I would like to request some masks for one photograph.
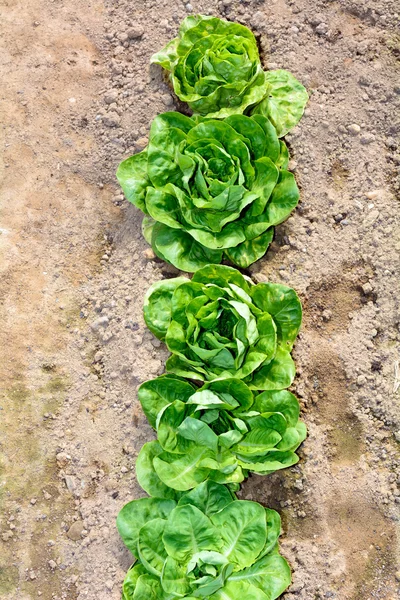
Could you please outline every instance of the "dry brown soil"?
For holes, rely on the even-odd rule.
[[[294,170],[301,189],[301,205],[286,223],[278,227],[270,253],[248,271],[257,280],[281,281],[298,289],[304,303],[304,326],[294,352],[299,371],[293,388],[299,397],[309,432],[298,466],[267,478],[253,477],[243,486],[242,495],[279,509],[283,519],[282,553],[291,561],[295,579],[284,600],[332,598],[339,600],[394,600],[399,597],[400,405],[394,370],[400,358],[398,145],[400,85],[398,62],[400,52],[399,7],[395,0],[221,0],[158,0],[88,0],[1,0],[0,41],[1,200],[0,204],[0,597],[9,600],[90,600],[117,599],[130,556],[118,539],[114,519],[124,502],[142,493],[135,480],[134,462],[141,445],[153,435],[138,405],[136,390],[140,383],[163,372],[167,351],[145,328],[141,311],[144,293],[152,282],[178,272],[154,258],[140,232],[141,214],[123,200],[113,175],[119,160],[144,147],[150,122],[156,113],[178,107],[158,68],[149,67],[149,56],[176,33],[179,22],[191,11],[214,14],[245,23],[256,31],[266,67],[289,69],[308,87],[311,97],[304,119],[288,138]]]

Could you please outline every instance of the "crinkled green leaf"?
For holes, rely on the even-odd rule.
[[[178,431],[179,435],[187,440],[194,442],[198,446],[205,446],[209,448],[214,452],[217,452],[218,442],[218,437],[207,424],[197,419],[188,416],[180,425]]]
[[[153,575],[146,574],[140,576],[135,587],[135,591],[133,596],[133,600],[173,600],[174,596],[171,594],[166,594],[163,590],[159,578]]]
[[[276,225],[284,221],[290,214],[297,205],[299,200],[299,191],[293,174],[287,171],[280,171],[277,184],[272,192],[270,199],[266,206],[265,210],[262,214],[263,220],[271,225]]]
[[[222,288],[232,284],[243,290],[248,294],[250,290],[252,282],[238,271],[232,267],[217,265],[207,265],[207,266],[197,271],[193,276],[192,281],[195,282],[207,285],[208,284]]]
[[[283,170],[287,170],[288,169],[289,163],[290,158],[288,149],[284,141],[280,139],[280,152],[279,157],[276,161],[275,163],[277,167]]]
[[[167,452],[171,453],[184,454],[193,448],[193,443],[190,438],[186,438],[180,434],[180,428],[188,412],[189,407],[183,402],[177,400],[172,403],[160,411],[156,424],[158,441],[163,449]]]
[[[255,397],[253,406],[252,408],[260,413],[273,413],[277,412],[282,414],[285,418],[289,427],[295,427],[298,421],[300,410],[299,404],[296,397],[290,392],[286,390],[271,390],[260,393]]]
[[[215,562],[210,564],[208,572],[209,574],[199,578],[196,582],[197,587],[195,592],[198,597],[208,597],[224,587],[227,578],[233,572],[233,565],[229,563],[221,564]],[[205,554],[209,555],[214,554],[223,557],[217,553],[210,553],[201,553],[198,555]],[[213,564],[218,565],[218,571],[214,574],[215,567],[214,569]]]
[[[137,582],[140,576],[146,574],[146,568],[141,564],[134,564],[128,571],[123,582],[122,587],[122,600],[132,600]]]
[[[152,245],[156,254],[182,271],[193,272],[202,267],[211,263],[220,263],[222,258],[222,250],[212,250],[195,241],[193,237],[188,233],[184,231],[170,228],[166,225],[157,223],[153,230],[152,241]]]
[[[280,535],[281,529],[281,519],[279,513],[272,509],[266,508],[267,532],[267,539],[266,544],[262,551],[258,557],[259,559],[267,554],[277,547],[277,543]]]
[[[221,463],[216,461],[215,462],[215,469],[210,470],[209,478],[213,481],[217,483],[227,485],[238,484],[244,481],[245,475],[243,470],[238,461],[236,461],[234,465],[230,466],[235,470],[224,471],[223,462],[221,467]]]
[[[251,457],[249,462],[249,457],[245,456],[238,456],[239,460],[238,461],[242,468],[248,471],[266,475],[278,470],[290,467],[297,463],[299,459],[297,455],[292,451],[282,452],[276,450],[272,450],[265,455],[257,457]]]
[[[154,459],[153,463],[156,472],[159,477],[166,485],[175,490],[184,491],[194,488],[205,480],[209,473],[210,469],[206,467],[199,467],[199,462],[207,456],[210,456],[211,452],[208,448],[202,447],[193,447],[186,454],[180,456],[175,454],[164,452]]]
[[[186,565],[170,556],[168,556],[164,564],[161,579],[161,584],[165,592],[173,595],[176,597],[182,597],[186,598],[191,588],[186,571]]]
[[[159,339],[163,340],[167,331],[171,318],[171,298],[173,293],[176,288],[188,279],[182,277],[170,279],[160,281],[152,285],[147,292],[144,299],[144,306],[143,311],[146,324],[149,328]]]
[[[163,541],[169,556],[178,561],[187,561],[195,554],[203,550],[213,550],[218,551],[221,546],[221,539],[219,531],[213,524],[211,520],[200,510],[191,504],[177,506],[172,512],[166,524],[163,536]]]
[[[159,518],[163,519],[168,516],[171,511],[175,508],[176,504],[173,500],[154,498],[143,498],[138,500],[134,500],[125,505],[118,514],[117,521],[117,527],[122,540],[134,556],[138,557],[138,550],[137,545],[139,537],[139,533],[142,526],[152,519]]]
[[[165,69],[170,70],[173,63],[177,57],[177,48],[178,38],[177,38],[170,41],[163,49],[156,53],[151,57],[150,62],[154,64],[158,64]]]
[[[246,381],[251,389],[262,390],[281,390],[287,388],[292,384],[296,372],[294,362],[289,352],[279,347],[273,360],[265,366],[263,366]]]
[[[285,559],[278,554],[270,554],[263,557],[252,565],[238,573],[234,573],[229,577],[229,581],[233,584],[246,583],[250,584],[259,589],[262,589],[265,595],[268,600],[274,600],[280,596],[291,583],[291,573],[290,568]]]
[[[239,570],[251,565],[255,560],[262,550],[265,544],[267,537],[266,515],[263,507],[257,503],[246,501],[234,501],[219,512],[215,514],[211,517],[212,522],[220,533],[222,538],[222,544],[219,551],[226,556],[230,562],[235,563],[235,570]]]
[[[185,403],[194,394],[195,389],[191,384],[172,375],[163,375],[153,380],[147,381],[140,386],[138,392],[138,398],[145,414],[151,425],[155,428],[157,416],[161,409],[178,399]]]
[[[233,404],[228,404],[221,399],[220,396],[208,389],[203,389],[203,388],[197,392],[190,397],[187,404],[192,404],[196,406],[196,410],[204,410],[213,409],[211,410],[226,408],[230,408],[232,409],[240,405],[232,398]]]
[[[163,539],[164,532],[167,521],[164,519],[157,518],[147,522],[146,524],[142,526],[139,532],[138,549],[140,561],[147,570],[158,577],[160,577],[163,569],[164,563],[167,558],[167,553],[164,546]]]
[[[266,147],[265,152],[265,156],[269,157],[276,165],[280,159],[281,148],[279,139],[275,128],[271,122],[268,117],[264,116],[254,111],[251,117],[263,130],[265,134]]]
[[[156,221],[149,216],[145,215],[142,222],[142,233],[146,241],[151,245],[152,241],[153,231],[155,224],[156,226]]]
[[[300,120],[304,112],[305,107],[308,101],[308,94],[305,88],[290,72],[282,70],[267,71],[266,77],[271,86],[269,93],[269,105],[268,116],[276,128],[280,138],[290,131]]]
[[[192,504],[202,511],[203,513],[209,517],[218,512],[234,500],[232,494],[227,487],[208,480],[192,490],[182,496],[182,497],[178,503],[180,505]]]
[[[245,142],[251,153],[254,160],[260,159],[265,156],[269,156],[266,152],[268,141],[266,138],[266,133],[262,126],[258,123],[256,119],[249,119],[244,116],[239,114],[236,114],[226,118],[225,122],[231,126],[235,131],[245,139]]]
[[[278,137],[282,137],[298,124],[301,118],[308,100],[308,93],[304,87],[290,72],[283,70],[266,71],[266,79],[271,86],[265,99],[252,110],[252,114],[261,114],[269,118],[277,130]]]
[[[151,137],[164,133],[164,134],[168,133],[170,129],[179,130],[185,133],[189,132],[195,123],[193,119],[178,112],[173,111],[160,114],[153,121],[151,127]]]
[[[147,211],[145,202],[147,187],[152,185],[149,177],[147,167],[147,148],[141,152],[123,161],[119,166],[116,175],[119,183],[128,201],[132,202],[141,210],[147,214]]]
[[[246,268],[264,256],[273,238],[274,232],[273,226],[271,227],[259,236],[239,244],[233,248],[226,249],[224,253],[230,262],[242,268]]]
[[[255,178],[252,189],[253,193],[257,194],[258,198],[252,203],[247,212],[247,216],[256,216],[263,213],[278,181],[279,177],[279,170],[269,157],[262,157],[254,162],[255,172]]]
[[[154,458],[160,455],[163,451],[163,449],[157,441],[153,441],[144,444],[138,456],[136,463],[136,474],[138,482],[143,489],[150,495],[154,497],[170,499],[176,499],[177,493],[161,481],[154,468]]]
[[[272,429],[262,428],[256,428],[247,433],[243,438],[233,449],[239,454],[251,457],[252,456],[257,456],[265,453],[277,446],[277,444],[281,441],[282,437],[278,432]]]
[[[223,433],[218,436],[218,442],[222,448],[226,448],[227,449],[231,448],[236,444],[243,438],[243,434],[237,430],[233,429]]]
[[[215,381],[205,384],[201,390],[208,390],[218,396],[225,403],[224,408],[238,412],[247,411],[252,405],[254,400],[252,392],[242,380],[232,378],[232,379],[221,381]]]
[[[307,433],[306,427],[303,422],[296,423],[296,427],[288,427],[282,437],[282,440],[276,445],[277,450],[284,452],[295,449],[302,443],[306,437]]]
[[[291,350],[300,329],[302,318],[302,310],[300,301],[296,293],[293,289],[283,285],[270,283],[260,283],[253,287],[251,291],[251,295],[256,306],[268,313],[272,316],[277,327],[278,343],[287,350]]]
[[[261,588],[257,587],[246,581],[240,581],[232,580],[229,578],[225,586],[212,595],[209,600],[270,600],[269,596],[266,595]]]
[[[173,354],[167,359],[166,364],[166,370],[179,376],[184,377],[198,381],[205,381],[205,370],[198,367],[194,369],[191,364],[184,360],[180,357]]]

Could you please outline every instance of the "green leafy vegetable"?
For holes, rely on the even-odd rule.
[[[130,502],[120,512],[117,522],[122,539],[138,560],[128,572],[123,585],[123,600],[169,600],[178,597],[193,600],[200,598],[212,600],[240,599],[247,600],[274,600],[287,588],[291,580],[290,568],[278,551],[278,540],[280,532],[280,519],[277,513],[254,502],[237,500],[225,487],[211,482],[205,482],[192,491],[183,495],[177,505],[173,501],[147,498]]]
[[[215,380],[196,390],[188,383],[191,394],[182,396],[182,401],[171,399],[170,390],[175,380],[177,388],[181,382],[171,376],[163,376],[140,386],[139,395],[145,414],[151,413],[154,407],[153,398],[146,393],[149,388],[157,389],[159,413],[153,423],[158,435],[158,442],[151,442],[145,445],[139,455],[136,467],[139,482],[148,493],[169,498],[176,497],[176,491],[183,491],[194,487],[205,480],[228,484],[241,482],[251,472],[267,474],[294,464],[299,460],[295,452],[306,436],[306,427],[299,419],[299,405],[296,397],[287,390],[266,391],[260,394],[253,393],[243,381],[237,379]]]
[[[268,117],[276,129],[278,137],[286,135],[291,129],[297,125],[301,118],[308,100],[308,94],[305,88],[290,72],[281,69],[266,72],[266,78],[270,86],[267,96],[255,107],[251,110],[251,114],[260,114]]]
[[[146,295],[144,314],[147,325],[154,334],[166,343],[172,355],[167,362],[167,371],[176,375],[199,381],[211,381],[219,379],[243,379],[251,389],[266,390],[278,390],[287,388],[292,382],[295,372],[290,352],[300,327],[302,314],[300,301],[293,289],[280,284],[264,283],[255,284],[232,267],[216,265],[209,265],[197,271],[191,280],[180,278],[165,281],[165,292],[162,281],[153,285]],[[150,400],[143,403],[145,412],[151,416],[153,426],[156,411],[173,400],[171,394],[165,396],[164,401],[152,394]],[[181,402],[191,392],[187,383]],[[164,387],[174,387],[168,381]],[[184,384],[179,380],[177,388]],[[148,391],[145,387],[142,396]],[[159,299],[162,295],[162,307]]]
[[[278,137],[282,137],[296,125],[302,117],[308,98],[307,90],[291,73],[282,69],[264,72],[261,65],[256,41],[251,31],[242,25],[209,16],[198,15],[187,17],[182,23],[177,37],[168,43],[166,47],[151,58],[151,62],[160,65],[169,72],[172,85],[179,99],[188,103],[196,115],[219,118],[246,113],[261,114],[268,117],[277,130]]]
[[[191,281],[184,276],[159,282],[150,287],[144,301],[144,318],[152,333],[165,342],[171,353],[166,365],[167,374],[140,385],[138,396],[144,411],[158,438],[144,445],[136,462],[137,481],[151,497],[129,502],[118,514],[117,527],[124,542],[136,559],[123,582],[122,600],[197,600],[275,600],[291,582],[290,567],[279,553],[280,516],[254,502],[237,500],[235,493],[249,473],[267,474],[297,463],[296,450],[306,436],[306,427],[299,419],[299,403],[287,389],[295,376],[294,363],[290,354],[301,324],[302,311],[299,299],[293,289],[279,284],[253,282],[233,268],[218,265],[225,259],[244,269],[263,256],[273,238],[274,226],[285,220],[298,203],[299,192],[293,175],[288,171],[289,152],[281,138],[299,122],[308,99],[306,89],[286,70],[262,70],[255,36],[245,26],[198,14],[184,19],[177,38],[151,58],[168,71],[175,93],[194,110],[193,118],[171,111],[153,119],[147,148],[122,162],[116,174],[127,198],[145,214],[141,230],[157,256],[184,271],[195,273]]]
[[[192,272],[206,264],[219,264],[224,256],[233,263],[244,268],[263,256],[273,238],[273,227],[286,219],[298,203],[299,193],[293,174],[287,171],[288,153],[285,143],[279,140],[275,129],[267,117],[257,113],[253,116],[233,115],[222,121],[212,119],[190,118],[175,112],[158,115],[152,123],[148,147],[140,154],[127,159],[118,168],[117,177],[127,198],[146,214],[143,226],[144,234],[158,256],[182,270]],[[163,310],[163,297],[160,293],[158,311],[160,320],[169,317]]]
[[[158,64],[170,72],[170,78],[175,92],[179,99],[188,103],[195,113],[215,118],[220,118],[242,113],[249,107],[261,101],[265,96],[269,88],[266,76],[261,66],[256,40],[252,32],[244,26],[209,16],[197,15],[187,17],[181,25],[178,37],[167,44],[165,48],[152,56],[151,62]]]

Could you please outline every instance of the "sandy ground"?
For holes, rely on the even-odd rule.
[[[297,467],[267,478],[253,477],[243,485],[242,495],[280,509],[284,526],[282,550],[294,569],[294,582],[284,599],[393,600],[399,597],[400,409],[394,369],[399,357],[399,166],[398,141],[400,100],[398,10],[395,0],[353,1],[263,0],[123,1],[31,0],[27,3],[1,0],[1,119],[0,296],[0,597],[9,600],[45,599],[98,600],[119,598],[121,580],[131,560],[115,531],[115,517],[124,502],[142,493],[135,480],[134,462],[141,445],[153,435],[139,407],[136,394],[138,384],[163,372],[167,351],[145,328],[141,312],[144,293],[152,282],[178,272],[155,258],[140,234],[141,213],[123,199],[113,176],[119,160],[144,147],[152,117],[177,106],[157,67],[149,67],[149,56],[176,33],[179,22],[192,11],[223,16],[252,26],[259,39],[265,66],[291,70],[309,89],[311,99],[304,118],[288,140],[302,201],[289,221],[278,227],[271,251],[248,271],[257,279],[288,283],[299,291],[304,305],[304,325],[295,352],[299,373],[294,386],[310,431]]]

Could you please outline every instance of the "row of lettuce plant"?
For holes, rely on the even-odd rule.
[[[151,332],[165,343],[171,354],[166,363],[166,374],[140,385],[138,395],[142,408],[157,437],[143,446],[136,461],[137,480],[149,497],[131,501],[121,511],[116,521],[121,537],[136,559],[123,582],[123,600],[171,600],[176,598],[222,600],[275,600],[291,582],[290,566],[279,553],[280,516],[256,502],[236,499],[241,483],[251,473],[266,475],[297,463],[296,450],[307,435],[296,397],[288,390],[296,373],[291,351],[301,325],[302,309],[295,290],[280,284],[254,282],[234,268],[219,264],[224,259],[243,269],[264,255],[273,237],[273,226],[285,220],[298,202],[298,187],[288,168],[289,152],[281,137],[299,121],[308,97],[304,88],[288,71],[263,71],[254,35],[245,26],[201,15],[186,18],[176,38],[151,59],[167,70],[177,98],[188,103],[194,114],[191,118],[175,111],[157,116],[152,123],[147,149],[122,162],[116,174],[127,198],[144,212],[143,232],[157,256],[194,276],[161,280],[150,287],[144,301],[144,319]]]
[[[254,35],[242,25],[200,15],[188,17],[182,24],[178,36],[151,59],[168,70],[175,93],[195,111],[191,118],[174,111],[157,116],[151,126],[148,146],[141,152],[122,162],[116,174],[127,199],[144,212],[143,233],[157,256],[184,271],[192,272],[208,264],[219,264],[224,259],[244,269],[263,256],[273,238],[274,226],[285,220],[298,203],[299,194],[294,175],[288,171],[289,151],[281,137],[297,124],[303,113],[308,97],[306,90],[289,72],[281,70],[263,72]]]

